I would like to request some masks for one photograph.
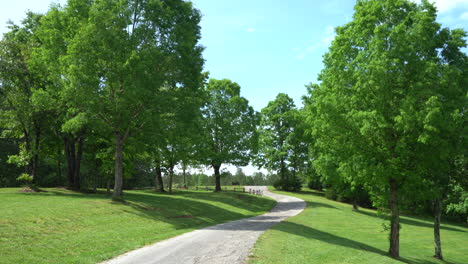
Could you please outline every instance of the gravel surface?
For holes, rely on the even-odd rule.
[[[197,230],[166,240],[132,251],[103,263],[108,264],[120,264],[127,263],[144,264],[148,263],[169,264],[183,264],[187,263],[214,264],[223,263],[227,264],[244,263],[247,259],[251,250],[259,236],[270,227],[282,221],[287,218],[298,214],[305,208],[306,204],[303,200],[293,197],[271,193],[265,186],[245,186],[246,190],[262,192],[264,196],[270,197],[276,200],[277,204],[271,212],[255,217],[229,222],[222,224]]]

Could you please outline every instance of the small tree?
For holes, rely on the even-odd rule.
[[[258,121],[257,113],[248,105],[248,101],[244,98],[240,96],[240,86],[236,83],[226,79],[221,80],[211,79],[207,85],[206,90],[209,98],[207,104],[203,110],[203,130],[204,134],[202,155],[205,164],[213,167],[215,179],[215,191],[221,191],[220,170],[222,164],[232,164],[238,166],[247,166],[255,151],[257,139],[256,128]]]
[[[276,185],[283,189],[291,189],[296,190],[300,189],[299,174],[305,171],[305,165],[308,158],[308,147],[303,136],[304,130],[302,125],[303,119],[302,114],[295,107],[293,100],[287,94],[281,93],[261,111],[261,118],[259,130],[259,152],[255,162],[260,167],[264,167],[269,170],[276,171],[280,177],[279,181]]]

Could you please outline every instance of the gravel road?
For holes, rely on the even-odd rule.
[[[247,190],[262,191],[264,196],[270,197],[276,200],[277,204],[271,212],[259,216],[225,223],[197,230],[166,240],[132,251],[105,262],[102,264],[122,264],[126,263],[143,264],[190,264],[194,263],[207,264],[231,264],[244,263],[247,259],[251,250],[259,236],[270,227],[282,221],[287,218],[298,214],[304,209],[306,204],[303,200],[293,197],[276,194],[269,192],[265,186],[246,186]]]

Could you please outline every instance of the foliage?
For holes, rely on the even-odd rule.
[[[33,177],[30,175],[26,173],[22,173],[21,175],[16,178],[16,180],[22,182],[22,183],[27,185],[29,186],[33,181]]]
[[[281,178],[276,180],[273,184],[274,188],[278,190],[282,190],[286,191],[297,192],[301,190],[302,186],[302,182],[300,178],[293,176],[289,176],[289,177],[282,179]]]
[[[400,203],[405,200],[420,199],[426,195],[423,191],[430,189],[421,185],[430,174],[445,171],[444,165],[449,157],[453,158],[457,148],[446,148],[452,138],[459,139],[460,127],[466,90],[466,79],[463,75],[465,56],[460,50],[465,44],[463,31],[444,29],[436,22],[436,9],[426,1],[418,4],[403,0],[395,1],[357,1],[353,20],[345,25],[336,29],[337,35],[324,59],[325,68],[320,75],[320,85],[309,86],[308,122],[315,142],[314,147],[318,155],[314,157],[314,165],[320,174],[330,178],[339,177],[352,186],[361,184],[372,194],[374,203],[380,206],[389,206],[392,212],[390,254],[397,258],[399,254],[399,217]],[[444,131],[448,132],[449,137],[444,136]]]
[[[40,23],[41,15],[30,12],[28,12],[26,17],[21,23],[21,25],[16,25],[10,22],[9,27],[10,31],[4,34],[0,42],[0,93],[2,105],[0,108],[0,127],[4,136],[22,139],[19,145],[20,149],[19,153],[10,157],[9,162],[17,164],[18,167],[24,167],[26,172],[37,182],[38,178],[37,172],[40,148],[41,136],[45,115],[40,106],[34,101],[34,95],[46,87],[46,81],[44,77],[45,73],[31,67],[31,59],[33,48],[39,44],[36,33]]]
[[[236,83],[226,79],[220,80],[210,79],[206,87],[206,91],[208,95],[207,105],[203,109],[203,135],[201,155],[205,164],[214,168],[216,180],[216,190],[221,191],[219,170],[222,164],[230,164],[238,166],[246,166],[256,151],[257,137],[256,128],[258,121],[258,115],[244,97],[240,96],[240,86]]]

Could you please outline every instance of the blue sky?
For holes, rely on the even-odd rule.
[[[241,92],[258,111],[262,108],[280,92],[288,93],[295,100],[297,105],[301,104],[301,96],[305,94],[304,84],[316,81],[317,75],[322,68],[322,57],[334,35],[333,28],[349,21],[352,17],[355,0],[332,0],[322,1],[300,0],[291,1],[277,0],[237,0],[233,1],[205,0],[194,0],[194,5],[203,13],[201,44],[207,47],[203,55],[206,60],[205,69],[211,73],[212,78],[228,78],[239,83],[242,88]],[[439,0],[435,2],[439,10],[439,20],[444,26],[468,28],[468,0]],[[17,22],[23,17],[26,10],[45,12],[52,0],[15,0],[3,5],[0,11],[0,33],[6,32],[5,23],[9,18]],[[53,2],[65,3],[65,0],[57,0]]]
[[[334,36],[333,28],[352,20],[354,0],[328,0],[324,1],[302,0],[289,1],[281,0],[194,0],[194,5],[203,13],[201,44],[206,47],[204,57],[206,61],[205,70],[209,71],[212,78],[228,78],[239,83],[242,87],[241,94],[248,99],[256,110],[260,110],[280,92],[287,93],[295,100],[297,105],[301,105],[300,97],[306,93],[304,85],[311,82],[316,82],[317,75],[323,67],[322,58]],[[449,28],[463,28],[468,31],[468,0],[436,0],[436,5],[439,11],[438,21]],[[2,5],[0,12],[0,34],[6,31],[5,23],[9,18],[18,23],[24,16],[25,11],[29,9],[36,12],[45,12],[52,0],[14,0]],[[254,170],[250,165],[245,170],[248,175]],[[65,0],[57,0],[53,2],[65,3]],[[234,171],[235,167],[229,166],[229,170]]]

